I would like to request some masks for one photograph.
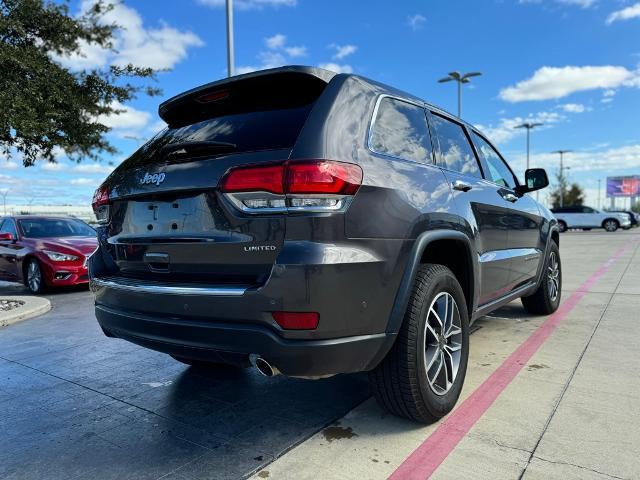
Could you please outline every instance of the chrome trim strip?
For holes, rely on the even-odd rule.
[[[157,294],[192,295],[225,296],[241,296],[245,294],[246,288],[228,287],[208,287],[186,286],[154,285],[146,285],[142,284],[132,285],[121,284],[113,281],[96,278],[92,278],[90,281],[92,287],[103,287],[135,292]]]

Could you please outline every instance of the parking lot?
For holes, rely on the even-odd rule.
[[[0,329],[0,478],[88,478],[213,479],[236,478],[389,478],[527,478],[640,478],[640,460],[635,453],[640,442],[640,428],[637,338],[640,333],[640,236],[633,232],[570,232],[561,237],[564,306],[550,318],[528,316],[517,301],[478,321],[472,337],[468,375],[458,408],[442,422],[426,427],[385,414],[370,397],[365,375],[344,375],[318,381],[263,377],[252,370],[200,370],[183,365],[166,356],[120,340],[105,338],[94,319],[91,293],[83,289],[48,293],[53,306],[48,314]],[[23,292],[18,285],[0,284],[0,294]]]

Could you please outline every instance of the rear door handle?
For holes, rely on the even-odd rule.
[[[453,189],[456,190],[466,192],[472,189],[472,187],[469,183],[459,180],[455,180],[452,185]]]

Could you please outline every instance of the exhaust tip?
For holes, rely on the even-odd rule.
[[[279,371],[268,362],[262,358],[257,357],[254,362],[256,369],[263,375],[267,377],[272,377],[278,375]]]

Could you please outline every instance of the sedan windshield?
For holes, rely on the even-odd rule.
[[[36,218],[32,219],[21,219],[17,221],[21,229],[24,237],[30,238],[71,237],[92,237],[97,234],[89,225],[79,220],[71,219]]]

